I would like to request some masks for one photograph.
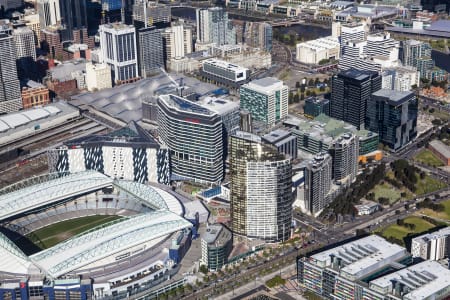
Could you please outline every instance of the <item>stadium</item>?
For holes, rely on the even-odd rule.
[[[192,234],[199,221],[184,219],[185,214],[196,215],[191,212],[186,212],[182,201],[170,191],[160,186],[148,185],[126,180],[114,179],[96,171],[85,171],[80,173],[50,174],[33,178],[6,187],[0,190],[0,256],[3,260],[0,264],[0,299],[29,299],[38,297],[44,299],[86,299],[128,295],[135,289],[147,289],[163,281],[189,248]],[[173,244],[177,246],[173,252]]]

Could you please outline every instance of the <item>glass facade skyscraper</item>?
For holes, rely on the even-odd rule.
[[[231,187],[230,191],[231,205],[231,216],[233,233],[242,236],[273,242],[285,241],[289,238],[292,215],[292,171],[291,160],[278,153],[275,147],[261,143],[261,138],[250,133],[240,131],[230,138],[230,171]]]
[[[222,117],[218,114],[198,104],[174,95],[161,95],[158,99],[158,134],[161,140],[170,150],[172,176],[177,180],[190,180],[207,183],[212,183],[219,184],[223,177],[223,128]]]
[[[368,105],[366,128],[379,134],[380,141],[395,151],[402,148],[417,136],[418,101],[416,95],[412,92],[402,92],[383,89],[375,93],[373,93]]]
[[[340,73],[332,78],[332,89],[330,105],[330,116],[337,119],[347,122],[353,125],[359,130],[364,128],[366,113],[367,103],[370,98],[371,94],[381,89],[382,82],[382,78],[377,72],[365,71],[354,69],[350,69]]]

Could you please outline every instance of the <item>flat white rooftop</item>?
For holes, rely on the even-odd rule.
[[[396,261],[407,255],[406,249],[398,245],[387,242],[386,240],[376,235],[372,235],[323,252],[317,254],[310,257],[320,263],[316,263],[323,267],[331,267],[331,255],[341,259],[343,266],[341,266],[341,275],[348,275],[352,277],[361,278],[376,270],[377,269]]]
[[[450,270],[444,267],[436,261],[425,261],[420,263],[371,281],[369,284],[370,288],[375,288],[387,289],[392,293],[393,280],[399,282],[412,291],[403,296],[403,299],[411,300],[420,299],[427,299],[441,291],[450,287]]]
[[[251,89],[261,93],[270,93],[276,90],[282,89],[284,85],[283,81],[273,77],[267,77],[255,80],[254,80],[242,86],[243,87]]]
[[[229,113],[234,111],[239,110],[240,104],[239,106],[239,102],[235,102],[224,98],[219,98],[207,96],[199,101],[198,103],[202,105],[204,107],[210,110],[215,112],[220,115],[225,115]]]
[[[221,68],[236,72],[245,72],[249,69],[243,67],[237,66],[239,65],[232,64],[222,60],[214,59],[211,58],[204,61],[203,64],[208,64],[216,66],[220,68]]]

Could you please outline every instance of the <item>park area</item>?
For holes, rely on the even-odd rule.
[[[439,211],[433,210],[429,208],[425,208],[420,210],[419,213],[430,217],[439,220],[446,221],[450,221],[450,200],[445,200],[447,201],[441,202],[441,205],[445,208],[441,211]]]
[[[413,234],[422,233],[427,231],[435,227],[435,225],[420,217],[416,216],[411,216],[403,219],[403,225],[394,224],[382,229],[380,233],[384,237],[389,240],[396,240],[404,246],[404,238],[409,234]]]
[[[414,160],[423,164],[434,167],[440,167],[444,165],[442,161],[433,153],[429,150],[428,149],[424,149],[418,153],[414,158]]]
[[[112,215],[94,215],[85,217],[67,220],[44,227],[37,230],[27,235],[27,238],[39,247],[43,249],[49,248],[74,236],[93,228],[118,219],[123,217]]]

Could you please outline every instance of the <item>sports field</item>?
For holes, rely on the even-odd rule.
[[[76,235],[100,225],[121,218],[120,216],[108,215],[93,215],[64,221],[41,228],[27,235],[28,240],[29,239],[42,249],[46,249],[55,245]]]

